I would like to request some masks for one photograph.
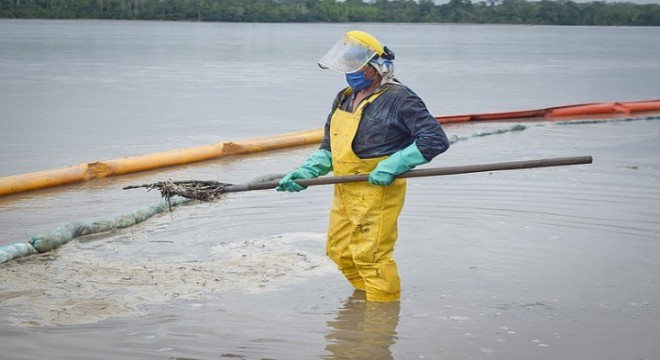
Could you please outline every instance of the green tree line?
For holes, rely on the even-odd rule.
[[[523,24],[556,25],[605,25],[660,26],[660,4],[606,3],[602,1],[579,3],[568,0],[544,0],[536,1],[514,0],[490,0],[475,2],[468,0],[451,0],[445,4],[436,5],[430,0],[413,1],[409,0],[348,0],[342,1],[326,0],[101,0],[0,0],[0,18],[85,19],[109,19],[238,22],[361,22],[456,23]]]

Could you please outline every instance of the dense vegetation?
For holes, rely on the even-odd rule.
[[[337,1],[333,0],[114,0],[0,0],[0,17],[4,18],[93,19],[174,20],[240,22],[398,22],[421,23],[472,23],[517,24],[660,26],[660,4],[607,3],[600,1],[579,4],[569,0],[544,0],[536,1],[514,0],[490,0],[475,2],[468,0],[450,0],[447,4],[436,5],[430,0],[373,0],[369,1],[355,0]]]

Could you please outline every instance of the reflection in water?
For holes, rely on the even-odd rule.
[[[365,301],[365,293],[357,289],[347,300],[335,319],[327,324],[332,329],[326,337],[328,343],[325,349],[332,354],[323,358],[328,359],[393,359],[390,348],[396,341],[396,329],[399,320],[400,302],[389,302],[385,303]]]

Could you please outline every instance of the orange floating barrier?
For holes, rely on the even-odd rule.
[[[461,123],[466,122],[473,121],[473,116],[471,115],[459,115],[455,116],[436,116],[435,119],[437,119],[440,123],[444,124],[455,123]]]
[[[270,150],[293,146],[319,143],[323,136],[323,129],[309,130],[256,139],[221,143],[177,150],[111,160],[85,163],[70,167],[10,176],[0,177],[0,196],[80,182],[95,178],[119,175],[208,160],[230,155],[237,155]],[[572,117],[586,117],[610,114],[614,115],[647,112],[660,112],[660,99],[643,101],[581,104],[540,109],[492,113],[440,116],[434,117],[442,124],[462,123],[474,121],[489,121],[523,119],[550,119]]]
[[[580,117],[605,114],[626,113],[626,111],[615,103],[596,103],[592,104],[585,104],[561,107],[550,108],[545,115],[546,118],[563,117]]]
[[[444,124],[477,121],[506,120],[521,118],[527,118],[540,117],[545,114],[545,109],[539,110],[529,110],[509,112],[488,113],[464,115],[442,116],[438,116],[434,117],[441,123]]]
[[[629,113],[638,112],[647,112],[660,111],[660,99],[655,101],[649,101],[627,102],[622,102],[618,104],[623,107],[627,109]]]
[[[527,118],[528,119],[548,119],[572,117],[577,117],[581,118],[602,115],[615,115],[619,114],[624,115],[641,112],[660,112],[660,100],[646,100],[648,101],[593,103],[562,106],[538,109],[495,113],[469,114],[458,115],[438,116],[435,117],[440,123],[445,124],[479,121],[508,120]]]
[[[481,121],[498,120],[502,120],[518,118],[530,118],[539,117],[544,115],[544,110],[526,110],[524,111],[505,112],[495,113],[490,113],[480,114],[474,115],[474,120]]]

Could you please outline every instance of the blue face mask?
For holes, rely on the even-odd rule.
[[[347,82],[354,92],[357,92],[369,88],[373,83],[375,79],[367,79],[365,76],[365,72],[361,71],[350,73],[345,74]]]

